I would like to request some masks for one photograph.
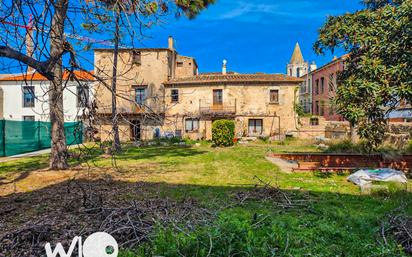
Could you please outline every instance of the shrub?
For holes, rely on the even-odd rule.
[[[363,142],[355,143],[353,143],[349,140],[344,140],[342,141],[330,144],[326,152],[333,153],[357,153],[361,154],[364,153],[368,153],[368,151],[365,146]]]
[[[213,122],[212,129],[212,140],[216,146],[225,146],[223,147],[232,146],[234,143],[235,129],[235,125],[234,121],[226,120],[218,120]]]
[[[270,138],[266,136],[260,136],[259,139],[261,141],[264,143],[268,143]]]

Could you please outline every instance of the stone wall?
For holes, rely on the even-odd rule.
[[[387,128],[387,131],[385,135],[385,142],[395,146],[399,148],[403,148],[404,147],[408,144],[409,140],[412,140],[412,123],[390,123]]]

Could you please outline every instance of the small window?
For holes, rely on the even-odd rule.
[[[179,101],[179,90],[177,89],[172,89],[171,92],[171,102],[174,103],[178,103]]]
[[[319,124],[319,119],[317,117],[314,117],[310,118],[310,125],[313,126],[318,126]]]
[[[315,82],[315,94],[318,95],[319,93],[319,80],[318,78]]]
[[[261,119],[249,119],[248,130],[249,130],[249,134],[250,136],[257,135],[261,135],[263,131],[263,120]]]
[[[218,90],[213,90],[213,105],[223,105],[223,91],[220,89],[216,89]]]
[[[321,101],[320,108],[320,116],[323,116],[325,113],[325,105],[324,101]]]
[[[188,132],[194,132],[198,131],[199,127],[199,120],[197,119],[186,119],[185,122],[185,131]]]
[[[308,82],[308,93],[312,93],[312,89],[311,84],[312,86],[311,81],[311,79],[309,79]]]
[[[89,101],[89,90],[87,86],[84,86],[81,85],[77,86],[77,107],[86,107]]]
[[[334,75],[333,72],[330,76],[329,87],[329,92],[333,92],[334,90],[334,85],[335,87],[334,83],[335,83]]]
[[[177,62],[177,67],[183,67],[183,62]]]
[[[34,86],[24,86],[23,89],[23,107],[35,107],[35,99],[34,90]]]
[[[315,101],[315,114],[318,115],[319,115],[319,101]]]
[[[35,116],[23,116],[23,121],[35,121]]]
[[[300,75],[300,68],[297,68],[296,73],[297,71],[297,76],[299,79]]]
[[[141,63],[141,52],[139,51],[133,50],[132,53],[132,63],[135,64],[140,65]]]
[[[275,89],[277,90],[270,90],[270,103],[279,103],[279,90]]]
[[[324,88],[325,84],[324,86],[325,80],[325,79],[323,76],[321,79],[321,91],[322,95],[324,92]]]
[[[146,88],[140,87],[136,88],[135,89],[135,98],[136,104],[140,105],[144,105],[144,103],[146,99]]]

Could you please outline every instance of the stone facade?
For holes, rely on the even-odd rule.
[[[171,136],[178,136],[196,139],[211,139],[211,128],[213,120],[222,119],[232,119],[236,121],[236,133],[238,137],[249,136],[273,136],[295,130],[297,125],[294,105],[297,100],[296,89],[303,80],[280,74],[229,74],[215,73],[199,75],[197,63],[194,58],[178,55],[173,46],[173,40],[169,39],[169,48],[121,49],[119,55],[117,90],[117,102],[119,122],[120,137],[122,141],[139,140],[148,140],[154,137]],[[103,79],[96,86],[96,98],[98,121],[101,140],[106,141],[112,139],[111,126],[111,99],[112,95],[110,89],[112,73],[113,49],[95,49],[95,73]]]
[[[237,75],[201,75],[197,77],[198,81],[188,80],[173,80],[166,83],[166,95],[170,96],[173,89],[179,93],[179,102],[174,104],[170,97],[165,99],[168,104],[167,116],[170,125],[163,128],[171,133],[177,131],[185,137],[196,139],[211,139],[211,133],[212,121],[220,119],[230,119],[236,122],[236,137],[268,137],[285,134],[297,128],[297,118],[294,110],[295,94],[299,79],[295,79],[281,75],[260,75],[266,77],[270,77],[269,81],[264,80],[259,81],[259,75],[235,74]],[[216,92],[221,92],[222,99],[221,103],[216,103]],[[194,130],[187,122],[194,120],[199,124]],[[271,99],[271,92],[277,92],[277,100]]]
[[[193,76],[197,74],[197,62],[192,58],[178,55],[173,46],[173,40],[169,38],[169,48],[161,48],[120,49],[118,58],[117,87],[117,110],[119,118],[119,128],[120,136],[122,141],[128,141],[134,138],[140,138],[144,139],[153,137],[153,130],[163,124],[165,115],[165,92],[163,82],[167,81],[174,78]],[[96,85],[96,100],[99,130],[101,140],[110,140],[112,136],[111,129],[111,117],[112,113],[111,104],[111,84],[113,61],[113,49],[95,49],[95,69],[96,75],[103,79]]]

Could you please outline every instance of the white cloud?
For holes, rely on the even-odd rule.
[[[303,19],[319,18],[323,19],[328,14],[336,12],[336,10],[329,10],[321,8],[322,2],[303,0],[296,0],[290,1],[280,0],[275,4],[271,3],[273,0],[263,3],[265,1],[251,1],[247,2],[243,0],[239,1],[233,0],[229,1],[221,0],[223,1],[218,1],[216,5],[211,7],[211,10],[206,12],[202,18],[210,20],[237,20],[245,22],[264,22],[268,16],[275,16],[279,18],[283,17],[288,19],[288,22],[294,22]]]
[[[241,2],[238,7],[227,12],[221,15],[220,16],[221,19],[231,19],[244,15],[252,13],[268,14],[272,14],[277,12],[279,7],[278,5],[264,4],[256,4]]]

